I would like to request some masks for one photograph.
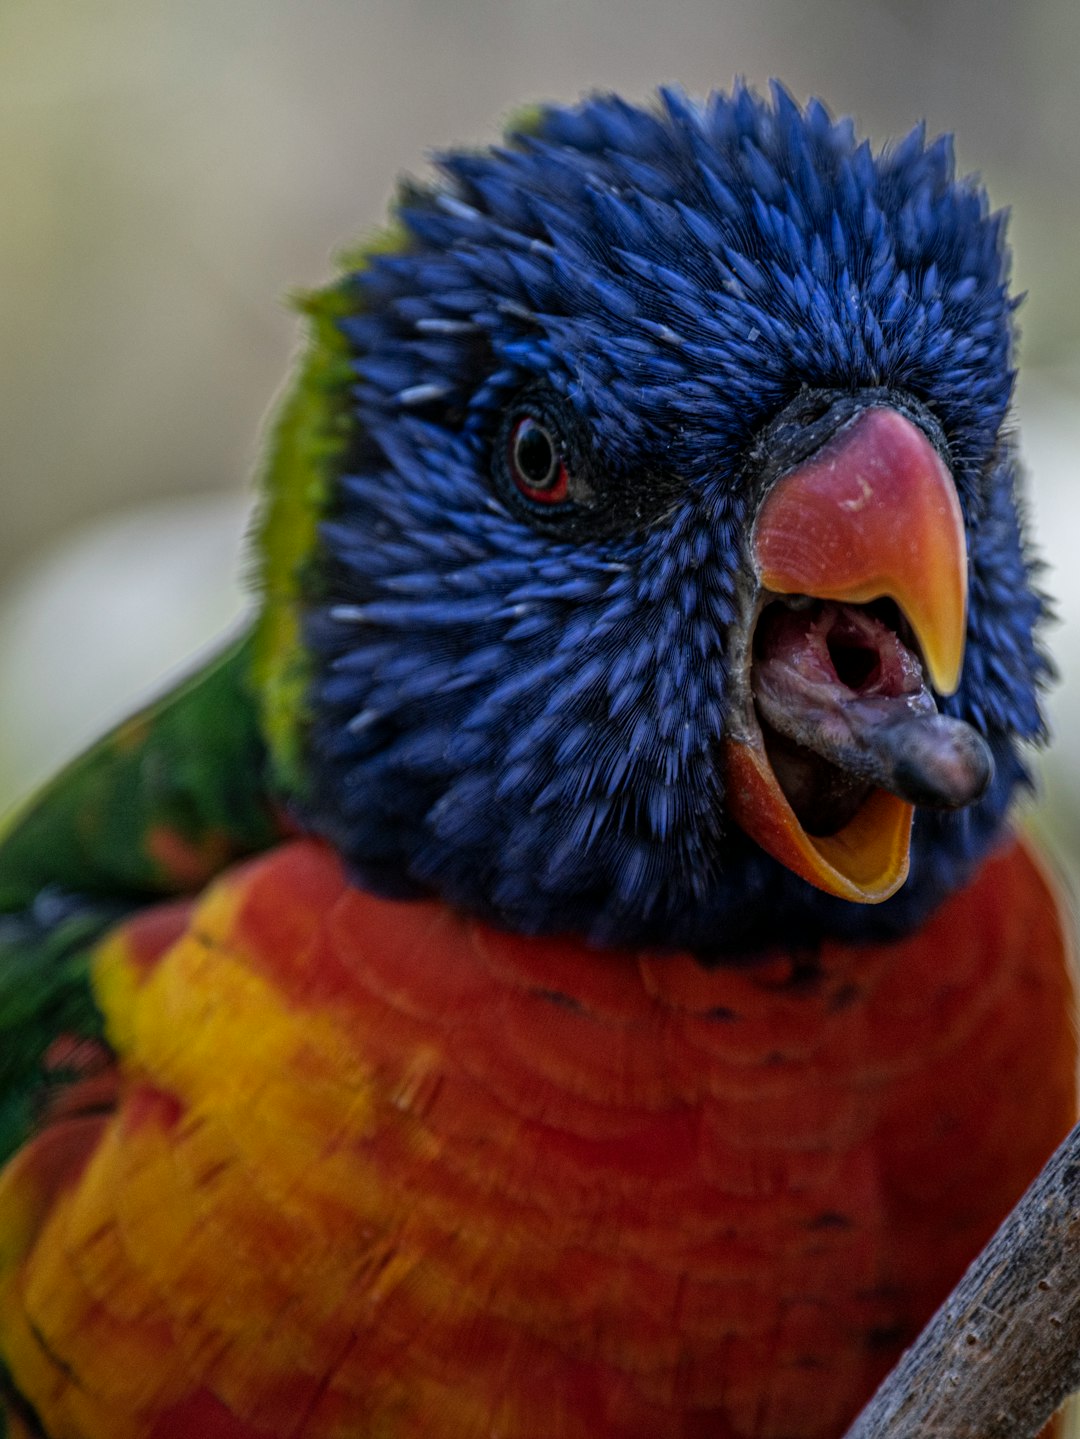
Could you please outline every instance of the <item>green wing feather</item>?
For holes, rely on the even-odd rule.
[[[266,756],[249,681],[252,639],[246,635],[194,676],[114,730],[60,774],[20,816],[0,842],[0,1162],[29,1135],[43,1086],[63,1081],[63,1072],[43,1065],[46,1052],[59,1034],[79,1042],[99,1038],[101,1024],[88,984],[89,953],[104,930],[130,910],[161,896],[195,891],[231,860],[269,847],[283,832],[268,780]]]
[[[196,892],[230,862],[270,847],[284,834],[286,805],[304,794],[303,741],[309,672],[301,634],[300,607],[318,592],[316,537],[348,439],[348,396],[355,378],[338,322],[359,304],[350,276],[373,253],[401,245],[400,234],[386,233],[343,259],[343,277],[297,302],[310,323],[310,343],[272,433],[263,479],[263,502],[257,537],[261,606],[252,628],[192,676],[114,730],[59,774],[0,836],[0,1162],[29,1137],[44,1091],[64,1077],[55,1065],[55,1039],[96,1042],[101,1026],[88,981],[90,954],[101,935],[122,916],[161,897]]]
[[[316,537],[349,436],[349,392],[356,379],[338,321],[356,311],[359,302],[352,276],[375,253],[400,246],[400,234],[388,231],[342,259],[343,275],[324,289],[297,297],[296,305],[309,317],[310,342],[275,423],[263,468],[261,512],[256,537],[261,608],[251,630],[188,680],[123,724],[63,771],[0,838],[0,913],[26,908],[45,884],[89,895],[151,896],[195,890],[238,855],[263,849],[281,833],[275,819],[275,797],[304,793],[303,746],[308,670],[300,626],[301,605],[318,593]]]
[[[93,946],[104,930],[122,915],[122,906],[102,902],[95,904],[47,890],[30,910],[0,918],[0,1165],[29,1137],[47,1090],[74,1077],[61,1065],[50,1065],[46,1073],[45,1056],[58,1035],[69,1036],[75,1043],[101,1039],[101,1020],[89,990],[88,965]]]
[[[253,628],[188,680],[123,724],[60,773],[0,837],[0,913],[26,909],[45,885],[88,896],[126,897],[132,903],[162,895],[195,891],[236,857],[265,848],[280,836],[279,802],[304,792],[303,749],[308,668],[299,621],[302,605],[318,594],[316,538],[349,437],[349,390],[356,379],[338,322],[359,308],[353,276],[374,254],[401,246],[401,233],[387,230],[342,259],[343,275],[327,287],[296,300],[310,321],[310,343],[276,422],[263,470],[263,500],[257,534],[261,604]]]
[[[28,908],[45,885],[85,895],[142,898],[195,891],[235,857],[265,848],[280,835],[250,678],[252,639],[247,634],[190,679],[116,728],[51,781],[0,840],[0,913]]]

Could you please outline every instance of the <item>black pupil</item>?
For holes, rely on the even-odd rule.
[[[558,466],[554,445],[548,432],[532,419],[525,419],[519,424],[514,439],[513,456],[516,469],[523,480],[531,487],[537,489],[550,488],[556,479]]]

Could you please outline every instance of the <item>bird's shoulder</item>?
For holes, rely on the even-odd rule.
[[[0,841],[0,1135],[0,1158],[24,1141],[43,1090],[71,1075],[66,1058],[55,1063],[58,1043],[73,1054],[101,1037],[101,1016],[89,979],[91,956],[100,939],[125,917],[172,896],[193,894],[238,857],[267,848],[281,837],[282,822],[271,787],[249,682],[251,639],[246,634],[163,695],[114,729],[61,772],[15,816]]]

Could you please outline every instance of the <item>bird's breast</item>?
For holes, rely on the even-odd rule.
[[[688,956],[592,951],[575,941],[524,939],[480,926],[435,903],[391,904],[351,888],[330,850],[303,839],[230,872],[196,903],[148,911],[111,935],[96,956],[95,984],[118,1060],[119,1097],[66,1138],[61,1114],[13,1161],[0,1182],[0,1353],[49,1433],[99,1439],[439,1436],[802,1439],[836,1436],[947,1289],[1072,1121],[1074,1063],[1067,974],[1053,900],[1029,856],[1014,843],[916,937],[885,948],[826,947],[708,971]]]

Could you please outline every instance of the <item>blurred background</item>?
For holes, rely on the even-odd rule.
[[[1068,0],[665,0],[78,0],[3,0],[0,16],[0,620],[0,811],[228,624],[243,606],[241,536],[268,406],[288,370],[298,331],[284,297],[326,276],[336,249],[379,221],[397,174],[423,168],[428,147],[493,138],[505,114],[527,98],[571,98],[594,86],[645,97],[658,81],[678,81],[693,92],[779,74],[800,99],[816,92],[879,143],[925,117],[932,131],[956,130],[961,166],[983,173],[995,205],[1012,206],[1016,285],[1029,294],[1022,312],[1023,384],[1017,406],[1032,483],[1034,522],[1062,619],[1050,638],[1064,678],[1051,704],[1057,743],[1046,765],[1039,818],[1072,869],[1080,852],[1080,574],[1080,503],[1073,476],[1080,439],[1080,127],[1075,123],[1080,7]]]

